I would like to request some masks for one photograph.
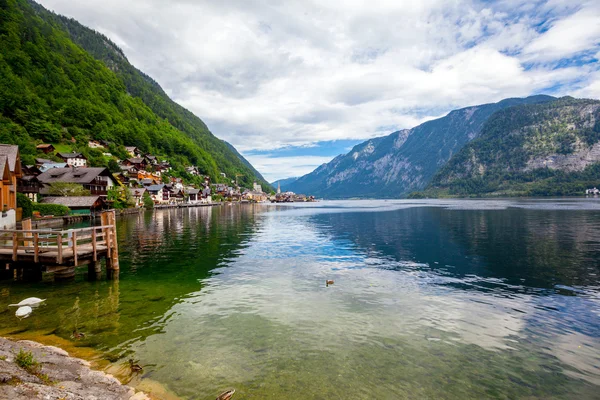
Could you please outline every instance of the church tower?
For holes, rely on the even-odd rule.
[[[277,194],[280,194],[281,192],[280,183],[278,182]]]

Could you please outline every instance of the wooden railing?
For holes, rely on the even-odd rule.
[[[56,261],[59,265],[65,263],[67,256],[77,267],[79,254],[86,257],[92,257],[92,261],[98,261],[98,248],[106,249],[106,258],[113,258],[118,255],[116,232],[114,225],[104,225],[85,228],[62,230],[0,230],[0,250],[12,249],[12,262],[19,262],[19,251],[33,257],[35,263],[39,262],[40,254],[56,252]]]

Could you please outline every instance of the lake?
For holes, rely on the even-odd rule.
[[[83,348],[110,362],[106,369],[122,378],[127,375],[126,359],[132,357],[146,368],[130,382],[142,388],[154,381],[183,399],[213,399],[227,388],[236,388],[234,399],[471,399],[494,398],[559,399],[600,399],[600,202],[595,199],[525,200],[346,201],[283,205],[240,205],[155,211],[118,220],[121,271],[119,281],[86,281],[87,268],[83,268],[72,283],[53,283],[48,275],[39,283],[0,281],[0,334],[16,337],[57,338]],[[20,322],[6,305],[30,296],[47,298],[47,304]],[[74,329],[87,333],[85,339],[75,342],[70,336]]]

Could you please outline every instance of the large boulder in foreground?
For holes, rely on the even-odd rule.
[[[114,377],[103,372],[90,369],[90,364],[86,361],[72,357],[65,351],[56,347],[43,345],[30,341],[16,341],[0,338],[0,398],[10,400],[49,399],[90,400],[138,400],[149,399],[142,393],[137,393],[130,387],[123,385]],[[33,354],[33,360],[40,364],[34,368],[23,368],[16,363],[17,355],[21,351]]]

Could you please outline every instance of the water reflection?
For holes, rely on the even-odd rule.
[[[0,283],[0,307],[35,293],[49,298],[47,310],[19,323],[8,312],[0,313],[1,333],[39,331],[69,338],[75,323],[91,335],[79,344],[94,346],[115,363],[109,370],[120,374],[123,361],[131,355],[147,366],[143,375],[131,383],[143,385],[146,379],[157,380],[183,398],[211,399],[226,387],[235,387],[241,399],[369,398],[595,398],[600,384],[600,342],[598,269],[600,258],[600,215],[596,210],[558,211],[573,204],[543,202],[539,209],[528,207],[509,208],[506,202],[448,203],[449,210],[424,201],[425,208],[385,202],[325,203],[305,207],[231,206],[162,211],[120,220],[121,281],[87,283],[82,275],[71,285]],[[80,317],[74,319],[78,296]],[[336,282],[326,288],[327,278]]]

